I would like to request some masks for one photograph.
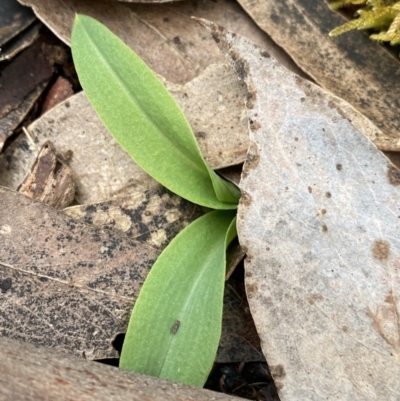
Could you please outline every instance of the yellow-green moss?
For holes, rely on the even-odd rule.
[[[400,44],[400,1],[392,0],[334,0],[329,3],[332,9],[337,9],[348,6],[360,6],[356,13],[358,17],[336,28],[330,32],[330,36],[336,36],[348,31],[356,29],[371,29],[377,32],[370,35],[371,40],[384,41],[388,42],[392,45]]]

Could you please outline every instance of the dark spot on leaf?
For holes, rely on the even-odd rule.
[[[299,101],[304,102],[306,100],[305,97],[303,97],[299,99],[301,100]]]
[[[327,232],[328,230],[327,226],[325,225],[327,224],[322,224],[322,230],[323,232]]]
[[[329,191],[325,193],[325,194],[327,198],[331,198],[331,196],[332,196],[330,192]]]
[[[70,102],[68,101],[66,102],[65,103],[65,107],[68,108],[70,107]]]
[[[250,206],[252,203],[252,199],[248,193],[242,193],[242,195],[240,199],[240,204],[246,206]]]
[[[383,240],[376,240],[373,245],[372,249],[372,253],[374,258],[379,260],[384,261],[388,260],[390,251],[390,246],[388,242]]]
[[[5,279],[0,283],[0,288],[2,293],[4,293],[11,288],[12,284],[12,280],[10,277]]]
[[[251,283],[253,284],[247,284],[246,287],[247,297],[249,298],[253,298],[256,294],[257,290],[258,292],[258,287],[256,283]]]
[[[179,37],[180,36],[176,36],[173,38],[173,42],[177,45],[181,45],[181,41]]]
[[[250,129],[254,132],[260,129],[261,127],[261,125],[256,121],[251,120],[249,121],[250,123]]]
[[[391,164],[389,164],[387,174],[390,184],[395,185],[399,185],[400,183],[400,170],[393,165]]]
[[[260,53],[262,57],[266,58],[270,58],[270,54],[269,53],[265,51],[261,51],[261,53]]]
[[[341,169],[342,171],[342,164],[336,164],[336,169],[340,171]]]

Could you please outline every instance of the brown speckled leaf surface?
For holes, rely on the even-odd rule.
[[[328,36],[329,32],[346,21],[342,16],[330,10],[326,1],[292,0],[273,1],[255,0],[239,0],[239,2],[259,26],[279,45],[290,55],[300,68],[313,78],[318,84],[347,101],[355,108],[366,116],[383,131],[372,140],[382,150],[400,151],[400,120],[398,113],[400,102],[398,95],[400,91],[400,60],[377,43],[370,40],[366,34],[360,31],[351,32],[332,38]]]
[[[38,17],[59,37],[69,44],[70,33],[75,12],[89,15],[99,20],[107,26],[140,56],[152,70],[161,75],[170,82],[183,84],[188,82],[200,74],[209,64],[225,62],[216,45],[208,35],[195,23],[191,20],[191,16],[206,18],[228,27],[267,49],[283,62],[296,68],[289,58],[275,44],[248,16],[234,0],[205,1],[189,0],[160,4],[140,4],[101,0],[19,0],[23,5],[31,6]]]
[[[242,38],[211,24],[210,29],[239,75],[248,85],[247,107],[250,124],[251,145],[240,184],[243,193],[238,212],[238,232],[241,245],[247,250],[246,269],[246,289],[252,314],[261,340],[263,350],[272,372],[282,401],[305,400],[340,400],[344,401],[387,400],[400,400],[400,240],[400,173],[381,152],[346,119],[330,94],[286,70],[265,52]]]
[[[0,295],[0,335],[26,341],[39,345],[52,346],[89,359],[117,357],[117,352],[111,344],[114,337],[126,329],[133,303],[148,271],[160,252],[149,246],[139,243],[121,234],[87,225],[46,206],[5,188],[0,188],[0,279],[11,279],[11,287]]]

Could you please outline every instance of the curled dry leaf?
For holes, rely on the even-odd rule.
[[[11,0],[2,0],[0,7],[0,48],[2,48],[10,41],[22,32],[31,25],[35,21],[35,17],[31,10],[21,6],[17,1]]]
[[[0,295],[0,324],[2,335],[41,345],[51,346],[89,359],[117,357],[117,352],[111,345],[113,338],[126,329],[133,303],[148,272],[159,252],[150,246],[136,242],[120,233],[96,228],[77,221],[61,212],[5,188],[0,188],[0,279],[9,279],[11,285],[5,293]]]
[[[73,171],[73,176],[77,189],[76,198],[79,203],[93,203],[146,190],[158,184],[140,168],[136,164],[107,131],[89,103],[83,92],[72,97],[47,113],[30,125],[28,130],[38,144],[42,145],[46,140],[51,140],[59,152],[73,151],[73,156],[69,164]],[[239,163],[244,160],[248,144],[247,119],[243,99],[246,90],[239,83],[234,73],[224,65],[212,65],[205,70],[203,74],[184,86],[166,83],[167,87],[183,109],[194,130],[204,156],[213,168],[220,168]]]
[[[26,176],[30,171],[31,167],[35,161],[38,153],[38,150],[33,141],[22,132],[0,155],[0,185],[16,191]]]
[[[78,400],[117,401],[129,400],[134,401],[191,401],[195,400],[210,401],[240,401],[244,399],[193,387],[190,387],[127,371],[91,361],[86,361],[69,354],[58,352],[56,350],[44,347],[38,347],[22,342],[0,337],[0,348],[2,352],[2,358],[0,358],[0,384],[3,400],[43,400],[48,399],[62,401]],[[29,385],[21,385],[21,383],[29,383]]]
[[[281,61],[296,68],[286,54],[263,32],[256,25],[234,0],[205,1],[187,0],[180,2],[160,4],[132,4],[102,0],[19,0],[24,5],[31,6],[38,17],[62,40],[69,43],[73,20],[76,13],[89,15],[100,21],[108,27],[141,57],[152,70],[166,78],[170,82],[183,84],[188,82],[200,74],[210,64],[225,62],[216,45],[190,17],[194,15],[203,18],[211,19],[220,24],[227,26],[265,48]]]
[[[42,41],[38,41],[14,59],[1,71],[0,82],[0,152],[6,140],[13,132],[13,131],[22,121],[45,88],[53,73],[53,67],[46,54],[47,49],[46,44]]]
[[[379,149],[389,151],[400,151],[400,121],[398,117],[400,84],[400,64],[398,59],[377,43],[371,41],[363,32],[357,31],[333,38],[328,36],[329,31],[345,22],[344,17],[330,10],[327,1],[311,2],[304,0],[265,1],[261,0],[239,0],[239,2],[259,26],[279,45],[290,55],[297,64],[319,84],[350,103],[353,107],[364,114],[381,130],[369,137]]]
[[[51,141],[47,141],[40,150],[38,156],[31,169],[31,171],[26,177],[18,189],[19,192],[33,199],[38,200],[53,208],[62,209],[70,205],[74,198],[75,192],[75,187],[73,181],[70,167],[66,164],[57,160],[55,148]]]
[[[247,106],[250,123],[251,144],[240,186],[243,192],[238,212],[238,233],[241,244],[247,249],[246,286],[249,302],[265,355],[270,366],[282,400],[398,400],[400,396],[400,327],[399,323],[400,299],[400,206],[400,173],[381,152],[344,117],[338,99],[316,86],[288,71],[262,50],[245,40],[210,23],[209,28],[239,75],[248,85]]]

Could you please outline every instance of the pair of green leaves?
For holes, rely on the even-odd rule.
[[[140,58],[104,26],[90,17],[78,15],[75,20],[71,40],[73,57],[81,84],[90,102],[109,131],[139,166],[164,186],[191,202],[216,210],[201,217],[181,232],[160,255],[143,286],[133,310],[121,355],[120,366],[130,370],[188,384],[202,386],[212,366],[218,346],[221,329],[226,247],[236,235],[235,222],[235,211],[241,193],[236,186],[222,179],[205,162],[192,131],[184,115],[164,86]]]

